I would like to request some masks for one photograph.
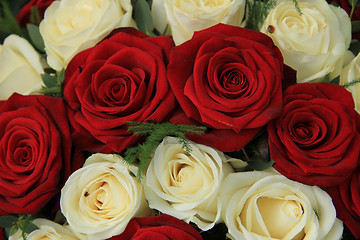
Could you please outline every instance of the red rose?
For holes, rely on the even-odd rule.
[[[174,123],[197,124],[208,126],[208,131],[203,135],[190,137],[195,141],[218,149],[226,152],[239,150],[251,140],[270,120],[278,116],[282,110],[282,92],[281,83],[283,76],[283,59],[281,53],[268,36],[257,31],[221,24],[212,27],[195,33],[192,39],[174,48],[171,52],[168,73],[169,82],[180,105],[183,112],[179,112],[170,120]]]
[[[285,91],[284,102],[284,110],[281,116],[268,125],[270,153],[271,158],[275,161],[274,167],[282,174],[291,179],[310,185],[315,185],[323,187],[335,185],[343,181],[355,169],[359,162],[359,146],[360,138],[358,128],[358,123],[359,116],[354,109],[353,99],[350,93],[341,86],[327,83],[306,83],[294,85],[290,87]]]
[[[13,214],[35,214],[48,203],[53,196],[59,193],[62,186],[71,172],[70,164],[71,146],[71,141],[68,121],[66,115],[65,107],[62,99],[43,96],[24,96],[17,94],[13,94],[7,101],[0,101],[0,215]]]
[[[110,240],[133,240],[148,239],[171,240],[201,240],[202,238],[199,232],[192,227],[188,224],[183,221],[171,216],[164,214],[160,215],[143,218],[135,218],[130,221],[127,226],[124,232],[117,236],[110,238]]]
[[[66,68],[64,84],[64,96],[70,107],[70,113],[71,121],[75,131],[74,137],[78,143],[89,151],[106,153],[120,152],[140,139],[127,131],[126,121],[153,121],[160,122],[167,121],[170,114],[175,106],[175,98],[169,87],[166,75],[166,68],[169,51],[174,44],[170,36],[150,37],[134,29],[126,28],[106,39],[97,45],[76,55]]]
[[[16,18],[20,24],[20,25],[24,26],[29,23],[31,22],[30,19],[32,8],[37,8],[39,13],[40,20],[43,19],[44,15],[44,13],[47,8],[54,0],[32,0],[23,7],[22,8],[16,16]]]
[[[333,187],[328,188],[327,191],[332,198],[335,207],[337,212],[337,217],[344,222],[344,223],[349,229],[356,238],[356,239],[360,239],[360,168],[354,172],[350,178],[338,185]]]

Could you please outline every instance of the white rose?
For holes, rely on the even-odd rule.
[[[145,179],[145,195],[150,207],[188,222],[194,222],[201,230],[207,230],[213,227],[216,222],[220,220],[221,204],[219,200],[218,194],[223,177],[233,171],[230,165],[224,161],[228,160],[224,154],[212,148],[202,145],[190,142],[191,152],[187,154],[178,139],[171,137],[166,137],[155,151],[154,156],[148,168]]]
[[[41,76],[44,72],[40,59],[41,59],[39,54],[31,45],[27,40],[16,35],[9,35],[4,41],[3,45],[0,45],[0,100],[5,100],[15,92],[22,94],[29,94],[31,91],[40,89],[42,81]]]
[[[223,23],[236,26],[240,26],[243,20],[245,11],[245,0],[153,0],[152,9],[153,18],[155,27],[162,33],[165,29],[166,25],[169,24],[174,41],[178,45],[191,38],[194,32],[200,30],[210,27],[219,23]]]
[[[112,154],[101,154],[97,153],[89,157],[82,168],[74,172],[68,179],[61,192],[60,206],[62,212],[70,226],[75,231],[87,235],[88,239],[105,239],[115,235],[121,234],[130,220],[134,217],[144,217],[150,214],[149,209],[144,197],[142,187],[139,180],[132,175],[137,173],[137,167],[126,164],[120,155]]]
[[[343,85],[359,79],[360,77],[360,54],[358,54],[355,58],[342,69],[340,76],[340,84]],[[355,105],[355,109],[360,113],[360,83],[355,84],[348,87],[347,88],[352,94],[354,101]]]
[[[255,171],[253,172],[240,172],[228,175],[227,179],[224,179],[220,193],[223,209],[222,215],[229,233],[233,239],[269,239],[320,240],[324,239],[331,240],[337,240],[341,238],[343,229],[343,223],[336,218],[336,212],[331,199],[327,193],[318,187],[305,185],[288,179],[280,174],[273,172]]]
[[[58,239],[75,240],[86,239],[85,237],[81,237],[79,238],[72,232],[68,226],[63,226],[59,224],[46,219],[40,218],[35,219],[31,222],[39,228],[33,231],[28,235],[26,239],[29,240],[37,240],[54,239]],[[23,240],[22,234],[20,230],[18,230],[15,234],[10,236],[8,240]]]
[[[320,79],[329,74],[330,80],[338,76],[342,68],[344,55],[348,49],[351,39],[351,26],[350,19],[345,11],[341,8],[330,5],[324,0],[298,0],[301,16],[296,9],[292,0],[278,0],[276,6],[271,10],[260,30],[272,38],[276,46],[278,46],[283,55],[285,63],[297,71],[297,82],[300,83]]]
[[[79,52],[95,45],[110,33],[114,29],[121,27],[133,26],[131,0],[62,0],[60,1],[54,1],[47,9],[43,20],[40,24],[40,32],[44,40],[48,63],[53,69],[60,70],[66,66],[75,55]]]

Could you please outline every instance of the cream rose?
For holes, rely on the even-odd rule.
[[[137,174],[137,168],[129,165],[125,163],[121,156],[114,154],[92,154],[86,161],[83,167],[72,174],[68,179],[61,192],[60,206],[62,212],[70,226],[75,231],[87,235],[88,239],[105,239],[123,232],[128,222],[134,217],[144,217],[149,215],[150,211],[144,197],[142,187],[139,181],[133,174]]]
[[[54,1],[47,9],[43,20],[40,24],[40,32],[44,40],[48,64],[56,70],[60,70],[68,64],[73,57],[79,52],[95,45],[105,37],[113,30],[120,27],[134,26],[132,18],[132,9],[131,0],[62,0],[60,1]]]
[[[305,185],[291,180],[275,172],[256,171],[252,172],[240,172],[229,175],[223,182],[220,193],[223,208],[222,215],[229,233],[233,239],[269,239],[320,240],[324,239],[331,240],[337,240],[341,238],[343,229],[343,225],[341,221],[336,218],[336,212],[331,199],[327,193],[318,187]]]
[[[81,237],[79,238],[70,230],[69,226],[63,226],[57,223],[51,221],[47,219],[39,218],[38,218],[31,222],[39,228],[33,231],[28,235],[26,239],[29,240],[38,240],[55,239],[78,240],[83,240],[87,239],[85,237]],[[15,234],[10,236],[8,240],[23,240],[22,234],[20,230],[18,230]]]
[[[42,83],[42,79],[41,76],[44,72],[39,53],[35,50],[27,40],[16,35],[9,35],[4,41],[3,45],[0,45],[0,100],[5,100],[15,92],[22,94],[28,94],[34,90],[39,90]]]
[[[275,45],[279,47],[283,55],[285,63],[297,71],[297,83],[307,82],[324,78],[328,73],[331,80],[339,75],[343,64],[343,59],[351,40],[351,26],[350,19],[345,11],[341,8],[330,5],[324,0],[298,0],[301,16],[296,9],[292,0],[278,0],[276,6],[271,10],[260,31],[271,37],[274,41]]]
[[[240,26],[243,21],[245,10],[245,0],[153,0],[152,9],[154,24],[157,29],[161,32],[163,32],[167,24],[169,25],[171,30],[174,41],[178,45],[191,38],[194,32],[200,30],[210,27],[219,23],[223,23],[236,26]]]
[[[148,168],[145,179],[145,195],[150,207],[188,222],[194,222],[201,230],[207,230],[213,227],[216,222],[220,220],[221,204],[219,200],[218,194],[223,177],[233,171],[230,165],[226,163],[227,159],[224,154],[212,148],[200,144],[190,143],[191,150],[190,154],[186,153],[178,139],[171,137],[166,137],[155,151],[154,156]]]
[[[354,58],[353,58],[351,62],[344,66],[344,67],[341,72],[340,77],[340,84],[343,85],[359,79],[360,77],[360,54],[359,54]],[[360,113],[360,83],[355,84],[348,87],[347,88],[352,94],[354,101],[355,105],[355,109]]]

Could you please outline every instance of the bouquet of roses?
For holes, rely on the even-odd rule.
[[[315,240],[360,239],[360,49],[360,2],[353,0],[146,0],[52,0],[12,1],[0,0],[0,192],[0,239],[190,239],[302,239]]]

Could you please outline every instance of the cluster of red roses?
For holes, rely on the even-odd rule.
[[[142,140],[127,131],[126,121],[157,122],[171,121],[176,124],[204,125],[209,129],[202,136],[188,136],[193,140],[225,152],[239,151],[265,127],[268,131],[271,158],[275,161],[274,167],[282,174],[291,179],[307,184],[325,187],[332,197],[340,219],[345,223],[356,237],[360,237],[360,176],[359,172],[360,148],[360,115],[355,111],[352,96],[341,86],[324,83],[295,84],[294,74],[285,66],[280,52],[269,37],[259,32],[220,24],[196,33],[192,39],[176,47],[170,36],[151,37],[129,28],[116,30],[100,43],[76,55],[66,68],[64,84],[64,99],[33,95],[25,96],[15,94],[7,100],[0,103],[0,214],[36,214],[47,205],[54,206],[61,188],[70,174],[81,166],[84,160],[81,151],[109,153],[119,153]]]

